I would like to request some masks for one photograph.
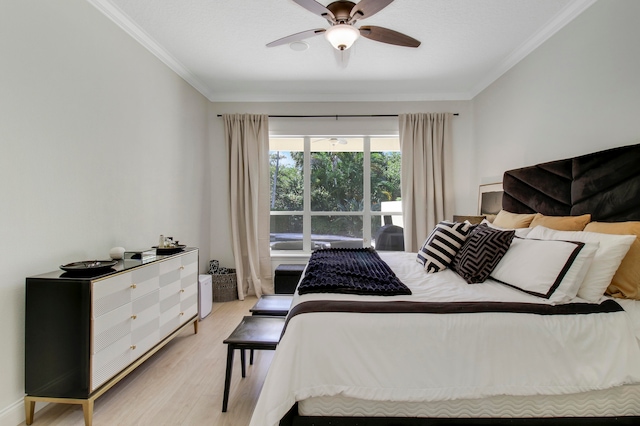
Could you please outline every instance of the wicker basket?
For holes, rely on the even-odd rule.
[[[234,269],[229,269],[227,274],[211,274],[212,280],[213,302],[226,302],[238,299],[237,288],[237,277]]]

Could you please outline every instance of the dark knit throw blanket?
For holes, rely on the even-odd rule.
[[[345,249],[336,248],[318,250],[312,253],[302,281],[298,287],[299,294],[316,293],[337,293],[390,296],[395,295],[410,295],[412,291],[400,281],[389,267],[372,248],[352,249]]]

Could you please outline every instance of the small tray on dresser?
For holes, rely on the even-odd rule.
[[[186,247],[186,245],[177,245],[179,246],[169,247],[164,247],[162,248],[155,246],[152,247],[156,249],[156,254],[159,255],[167,255],[177,253],[183,251]]]
[[[83,273],[91,271],[94,272],[98,272],[103,270],[107,270],[111,268],[117,264],[117,260],[88,260],[86,261],[75,262],[59,266],[61,269],[67,272],[76,272]]]

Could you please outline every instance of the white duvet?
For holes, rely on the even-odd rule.
[[[509,313],[413,314],[305,313],[291,319],[275,353],[251,421],[250,426],[275,426],[296,402],[310,397],[342,395],[360,399],[394,401],[431,401],[504,395],[566,394],[606,388],[640,381],[640,353],[636,332],[640,333],[640,309],[637,302],[624,301],[622,312],[582,315],[544,315]],[[295,295],[293,305],[315,299],[402,300],[438,302],[463,301],[491,301],[549,303],[544,299],[535,297],[490,280],[481,284],[469,285],[450,270],[427,275],[412,253],[382,252],[381,256],[412,291],[411,296],[353,296],[333,294]]]

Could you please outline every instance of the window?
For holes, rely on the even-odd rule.
[[[270,138],[271,198],[271,250],[290,250],[307,252],[321,247],[358,247],[375,246],[375,235],[384,224],[402,225],[402,215],[400,201],[400,158],[399,141],[397,137],[289,137],[291,138]]]

